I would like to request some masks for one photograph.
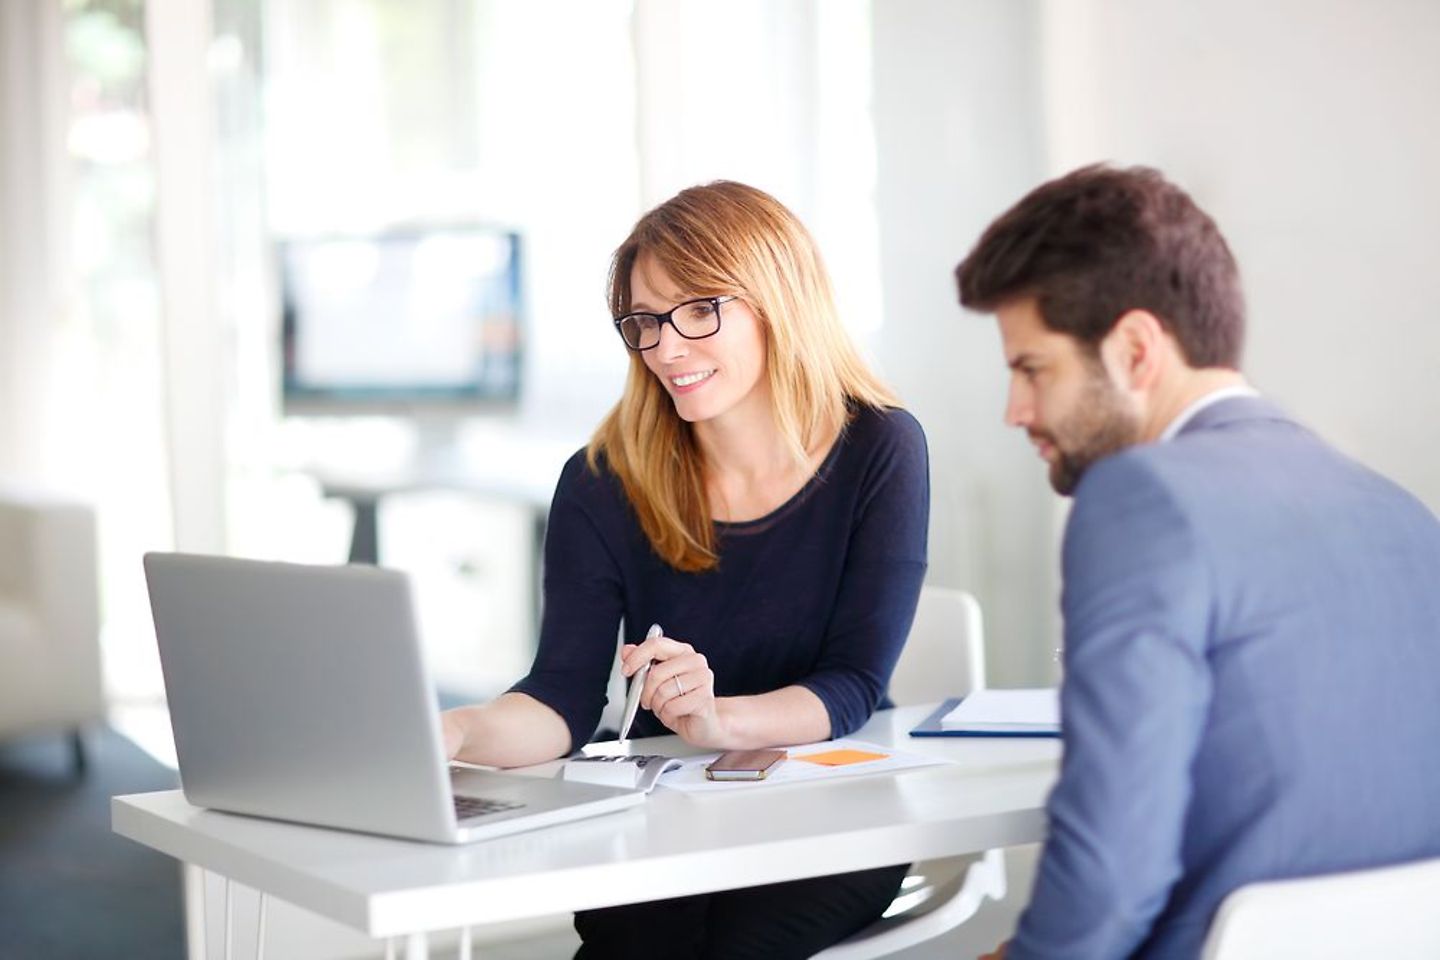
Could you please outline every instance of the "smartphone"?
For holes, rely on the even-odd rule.
[[[762,780],[788,756],[785,750],[761,749],[756,750],[728,751],[705,767],[706,778],[716,781],[741,781]]]

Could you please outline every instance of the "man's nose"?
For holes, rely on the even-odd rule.
[[[1008,426],[1023,428],[1028,427],[1033,421],[1033,405],[1027,391],[1017,384],[1012,384],[1009,390],[1004,417],[1004,421]]]

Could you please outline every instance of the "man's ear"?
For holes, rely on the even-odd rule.
[[[1174,360],[1175,344],[1159,319],[1149,311],[1134,309],[1123,314],[1101,342],[1101,355],[1107,369],[1120,387],[1134,391],[1148,392]]]

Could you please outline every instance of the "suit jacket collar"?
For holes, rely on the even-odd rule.
[[[1256,396],[1239,396],[1219,401],[1197,412],[1182,428],[1177,436],[1183,436],[1194,431],[1211,429],[1239,422],[1261,420],[1267,420],[1295,424],[1294,420],[1267,398]]]

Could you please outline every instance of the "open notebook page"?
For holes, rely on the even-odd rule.
[[[1058,731],[1060,722],[1058,690],[1054,688],[1032,689],[989,689],[974,691],[943,717],[941,722],[944,729],[1005,732],[1010,731]]]

